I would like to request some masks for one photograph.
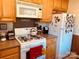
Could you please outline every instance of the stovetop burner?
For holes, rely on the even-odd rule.
[[[18,38],[22,43],[33,40],[38,40],[42,38],[43,37],[35,36],[31,36],[28,38],[25,36],[19,36]]]
[[[23,43],[23,42],[30,41],[32,39],[28,39],[28,38],[24,36],[20,37],[22,36],[18,37],[19,40]]]

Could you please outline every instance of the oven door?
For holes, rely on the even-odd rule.
[[[21,48],[21,59],[26,59],[30,57],[28,56],[27,58],[28,53],[30,50],[30,48]]]

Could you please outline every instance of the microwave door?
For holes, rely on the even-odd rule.
[[[18,4],[20,5],[17,5],[17,17],[22,17],[33,18],[37,18],[38,16],[38,9],[30,6],[31,7],[28,6],[22,5]]]

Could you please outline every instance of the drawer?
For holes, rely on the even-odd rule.
[[[12,48],[4,50],[1,50],[0,53],[0,57],[4,57],[15,53],[19,52],[19,47],[15,47],[17,48]]]

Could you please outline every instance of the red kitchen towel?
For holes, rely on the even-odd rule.
[[[40,56],[42,55],[42,50],[43,46],[41,44],[40,46],[34,47],[30,49],[30,59],[35,59]]]

